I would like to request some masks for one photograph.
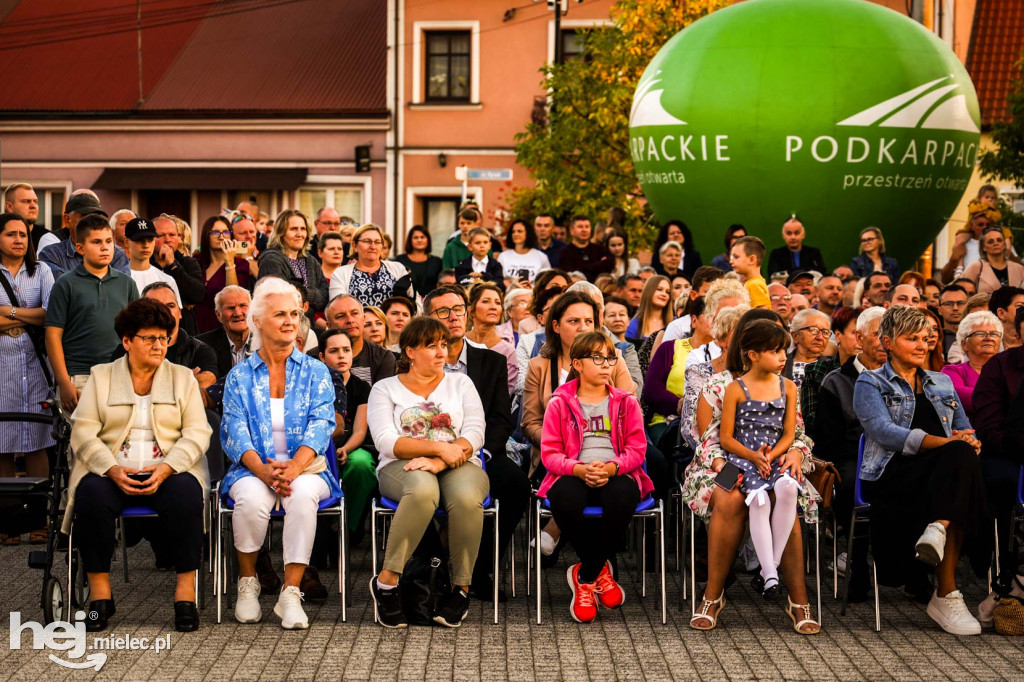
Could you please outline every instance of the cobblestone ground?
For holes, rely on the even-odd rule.
[[[123,582],[118,561],[114,565],[114,592],[118,610],[108,634],[153,638],[171,633],[171,650],[164,652],[110,651],[102,670],[70,671],[51,662],[44,650],[0,648],[0,678],[26,680],[81,678],[145,680],[300,679],[460,680],[807,679],[1024,679],[1024,639],[989,634],[959,638],[944,633],[931,623],[923,608],[896,590],[882,589],[882,633],[874,633],[872,604],[853,605],[844,618],[831,595],[831,573],[823,577],[825,587],[823,632],[815,637],[798,636],[782,609],[786,598],[771,603],[753,595],[744,576],[728,592],[729,601],[717,630],[703,634],[687,628],[689,613],[678,610],[679,575],[670,571],[668,624],[661,625],[659,599],[649,580],[647,598],[641,599],[636,571],[623,578],[628,600],[618,612],[602,611],[596,623],[580,626],[569,617],[564,557],[558,567],[544,572],[543,625],[537,625],[532,600],[526,598],[521,570],[517,597],[500,606],[499,625],[491,624],[491,605],[475,601],[466,622],[457,630],[423,627],[387,632],[374,624],[367,586],[371,561],[365,546],[352,555],[352,591],[347,623],[340,620],[340,603],[335,591],[324,605],[305,605],[312,625],[307,631],[283,632],[271,612],[275,598],[263,596],[264,623],[239,626],[226,610],[223,624],[217,625],[212,601],[202,613],[202,627],[194,634],[173,632],[172,575],[154,570],[152,553],[145,543],[129,551],[130,583]],[[3,612],[20,611],[22,620],[40,620],[41,571],[26,568],[27,547],[0,547],[1,603]],[[967,602],[973,609],[984,595],[980,581],[967,583]],[[9,642],[9,620],[0,613],[0,637]],[[324,572],[324,583],[336,585],[336,573]]]

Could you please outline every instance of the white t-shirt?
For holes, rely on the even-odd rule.
[[[691,351],[686,360],[686,368],[702,363],[711,361],[721,356],[722,350],[713,340]]]
[[[379,455],[378,471],[390,462],[395,461],[394,447],[399,438],[405,437],[436,442],[453,442],[459,438],[465,438],[477,453],[484,444],[485,418],[481,400],[471,379],[460,373],[445,373],[438,385],[427,398],[417,395],[404,386],[398,376],[383,379],[373,385],[367,404],[367,423]],[[469,461],[479,465],[479,456],[475,453]]]
[[[286,434],[284,398],[278,399],[272,398],[270,399],[272,430],[272,434],[275,453],[275,460],[280,461],[286,461],[290,459]]]
[[[170,286],[174,293],[176,301],[180,309],[182,305],[178,288],[174,278],[155,267],[151,266],[146,270],[137,270],[131,269],[130,274],[136,285],[141,296],[143,289],[150,284],[156,282],[165,282]]]
[[[514,249],[507,249],[498,254],[497,259],[502,266],[504,276],[517,280],[519,270],[526,270],[528,274],[527,279],[532,283],[538,272],[551,267],[549,260],[545,254],[537,249],[533,248],[524,254],[517,253]]]
[[[690,315],[683,315],[670,323],[666,329],[662,341],[663,343],[669,341],[679,340],[687,338],[692,335],[692,326],[691,322],[692,318]]]

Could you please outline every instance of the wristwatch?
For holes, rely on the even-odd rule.
[[[12,306],[11,311],[8,317],[12,320],[16,319],[17,312],[17,308]]]

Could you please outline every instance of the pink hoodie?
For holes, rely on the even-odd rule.
[[[544,415],[541,444],[541,458],[547,471],[537,495],[543,497],[558,478],[572,474],[582,446],[582,432],[581,428],[584,418],[577,392],[579,380],[572,380],[557,388],[551,397]],[[609,385],[609,413],[611,424],[611,442],[618,456],[608,461],[618,463],[620,475],[629,475],[638,485],[643,500],[653,491],[653,484],[642,467],[645,460],[647,441],[644,433],[642,412],[639,403],[632,394]]]

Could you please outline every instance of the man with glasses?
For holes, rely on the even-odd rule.
[[[786,286],[778,282],[773,282],[767,286],[772,310],[778,314],[788,323],[792,320],[793,313],[791,306],[792,295]]]
[[[948,356],[950,349],[955,342],[959,323],[963,319],[966,308],[967,301],[969,297],[966,291],[960,285],[952,284],[944,288],[940,294],[939,313],[943,320],[943,340],[944,356]]]
[[[396,359],[394,354],[380,346],[363,338],[364,318],[363,305],[354,297],[347,294],[340,294],[331,300],[326,307],[325,311],[328,327],[342,329],[351,341],[353,357],[351,373],[371,385],[379,380],[395,376],[396,372]],[[314,349],[310,354],[317,353],[319,349]]]
[[[794,315],[791,325],[794,349],[788,356],[783,376],[792,380],[798,388],[802,385],[807,365],[815,361],[824,354],[831,336],[830,327],[831,323],[830,318],[820,311],[808,308],[800,311]]]
[[[448,346],[448,358],[444,367],[445,373],[462,373],[470,378],[480,396],[486,421],[484,446],[491,496],[500,503],[499,548],[502,557],[509,546],[513,532],[525,513],[529,503],[530,484],[525,472],[506,456],[506,444],[514,429],[507,385],[507,371],[506,358],[497,352],[471,344],[465,340],[468,301],[464,289],[457,286],[443,286],[428,293],[423,302],[424,313],[439,320],[447,326],[451,336]],[[470,590],[471,594],[482,600],[489,601],[493,594],[493,581],[488,572],[494,551],[489,546],[491,534],[484,532]],[[504,601],[503,591],[498,597]]]
[[[326,206],[319,209],[316,213],[314,224],[315,232],[310,241],[310,251],[319,261],[319,239],[325,233],[331,231],[340,231],[342,223],[341,218],[335,209]],[[345,244],[345,255],[347,258],[348,252],[348,244]]]

